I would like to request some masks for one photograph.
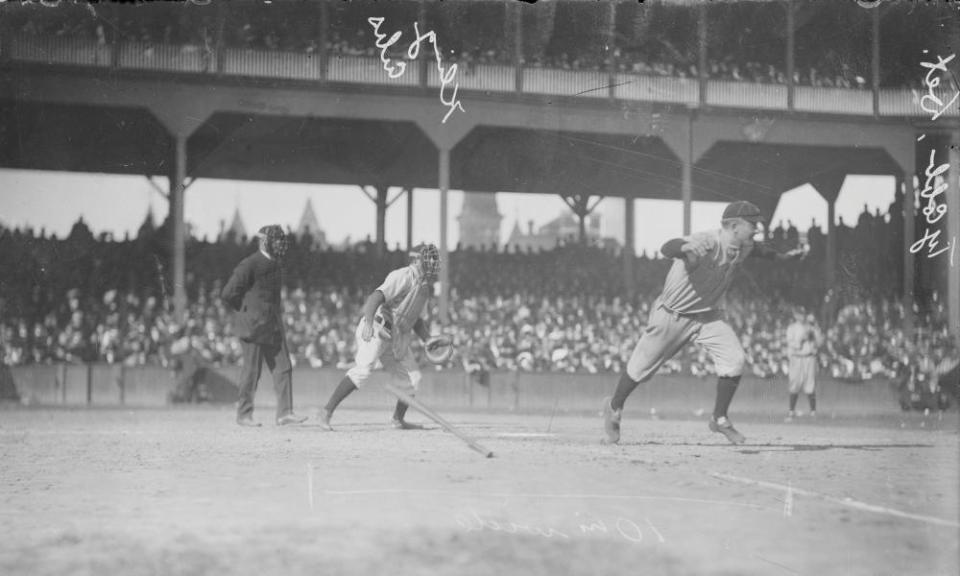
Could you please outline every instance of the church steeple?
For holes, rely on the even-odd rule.
[[[150,203],[146,214],[144,220],[138,229],[137,234],[137,238],[146,238],[152,236],[156,229],[155,220],[152,203]]]
[[[301,217],[297,230],[297,235],[300,239],[309,234],[313,241],[315,246],[322,247],[326,245],[325,233],[321,228],[312,204],[312,199],[308,198]]]
[[[236,205],[232,222],[227,231],[227,236],[232,236],[234,242],[239,242],[248,235],[239,210],[239,205]]]
[[[465,192],[462,211],[458,218],[460,229],[460,244],[464,247],[471,247],[478,248],[490,246],[500,246],[500,225],[503,217],[499,212],[495,193]]]

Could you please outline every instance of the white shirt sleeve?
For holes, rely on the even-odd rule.
[[[401,297],[411,288],[411,276],[404,267],[390,272],[382,284],[377,288],[384,296],[386,302],[391,302],[399,297]]]

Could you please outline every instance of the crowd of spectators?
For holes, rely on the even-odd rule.
[[[137,237],[120,240],[94,235],[81,220],[64,240],[27,230],[0,231],[0,358],[7,365],[70,362],[105,362],[129,365],[168,364],[172,342],[186,338],[205,361],[214,366],[235,366],[241,359],[239,345],[231,330],[231,316],[218,295],[234,264],[255,248],[255,244],[227,236],[212,242],[191,239],[188,243],[188,310],[185,323],[174,322],[164,248],[167,229],[145,226]],[[449,326],[458,350],[450,366],[482,365],[491,370],[554,371],[596,373],[621,371],[643,327],[671,261],[644,254],[635,258],[633,294],[623,292],[623,257],[612,249],[571,241],[546,251],[529,252],[512,249],[458,249],[450,253],[451,302]],[[788,368],[783,334],[794,306],[802,306],[820,323],[827,338],[819,357],[821,369],[837,378],[859,380],[892,375],[903,363],[955,355],[945,321],[945,306],[936,295],[921,309],[916,340],[907,339],[896,287],[899,280],[888,272],[881,247],[897,222],[866,211],[855,227],[837,231],[844,253],[864,257],[844,281],[844,291],[824,291],[824,241],[817,228],[801,234],[793,225],[772,230],[767,241],[783,250],[804,239],[811,243],[811,256],[803,262],[750,263],[735,283],[727,304],[728,317],[745,348],[750,373],[758,377],[782,377]],[[398,249],[378,256],[367,243],[348,250],[316,249],[308,236],[294,242],[285,273],[284,301],[288,340],[295,364],[343,369],[352,361],[354,330],[364,298],[390,270],[407,262],[406,252]],[[663,367],[664,372],[708,376],[713,368],[703,349],[690,345]],[[429,312],[434,331],[440,330],[436,307]]]
[[[600,71],[677,78],[699,77],[696,26],[675,27],[676,21],[693,22],[694,6],[617,7],[617,11],[647,10],[652,16],[642,18],[632,12],[608,41],[603,34],[604,20],[594,8],[587,7],[591,18],[584,19],[584,5],[561,3],[522,12],[525,42],[519,53],[514,45],[515,33],[506,4],[485,3],[464,7],[429,8],[426,29],[436,31],[444,59],[460,63],[462,74],[473,74],[481,64],[512,65],[519,63],[528,68]],[[243,5],[220,13],[213,5],[201,6],[190,3],[148,6],[110,11],[75,6],[46,10],[31,6],[10,14],[8,27],[20,34],[58,38],[81,38],[103,44],[114,39],[140,43],[148,50],[160,43],[213,53],[219,47],[226,48],[316,54],[322,45],[331,56],[380,56],[368,15],[385,16],[385,31],[406,30],[409,38],[418,15],[416,2],[399,2],[388,5],[331,3],[325,30],[321,30],[321,11],[318,5]],[[737,6],[727,18],[711,18],[709,33],[722,40],[709,44],[705,74],[709,79],[780,85],[787,84],[786,57],[776,27],[767,25],[786,16],[780,8],[762,4]],[[857,24],[858,30],[867,24],[858,12],[854,20],[832,19],[823,3],[815,20],[801,28],[793,82],[802,86],[868,89],[873,85],[869,77],[870,42],[858,38],[854,43],[843,32],[843,26]],[[921,78],[919,63],[904,57],[918,40],[901,30],[893,14],[883,20],[883,86],[917,86]],[[939,34],[933,9],[903,16],[913,34]],[[401,40],[387,51],[394,57],[401,57],[408,43]],[[743,19],[751,20],[750,12],[758,12],[751,18],[765,25],[743,28]],[[739,44],[730,40],[738,35],[723,28],[734,27],[744,36]],[[759,51],[747,49],[756,42],[766,42]],[[822,38],[836,38],[836,42],[821,42]],[[838,17],[845,11],[837,6]]]

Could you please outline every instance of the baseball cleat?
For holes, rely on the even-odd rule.
[[[332,414],[326,410],[321,409],[316,412],[315,419],[317,420],[319,427],[326,431],[334,431],[330,423],[331,418]]]
[[[735,429],[727,417],[723,416],[719,418],[712,418],[709,422],[709,428],[711,431],[723,434],[732,444],[743,444],[745,441],[745,437]]]
[[[604,444],[618,444],[620,437],[620,426],[622,414],[622,410],[613,410],[611,403],[612,399],[609,397],[604,400],[603,414],[604,420],[604,428],[606,436],[604,440]]]
[[[258,422],[254,421],[252,417],[247,416],[245,417],[241,417],[236,420],[237,424],[241,426],[248,427],[259,427],[262,425]]]
[[[404,420],[393,419],[391,423],[394,428],[400,430],[423,430],[424,426],[420,424],[411,423]]]
[[[290,413],[280,417],[276,419],[276,426],[282,426],[300,424],[307,420],[307,417],[298,416],[292,413]]]

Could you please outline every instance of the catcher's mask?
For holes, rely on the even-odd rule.
[[[436,279],[438,275],[440,264],[440,256],[437,247],[433,244],[422,244],[416,252],[417,262],[421,272],[426,277],[432,279]]]
[[[289,245],[289,240],[287,236],[279,225],[269,225],[259,229],[260,247],[271,257],[280,260],[286,255]]]

